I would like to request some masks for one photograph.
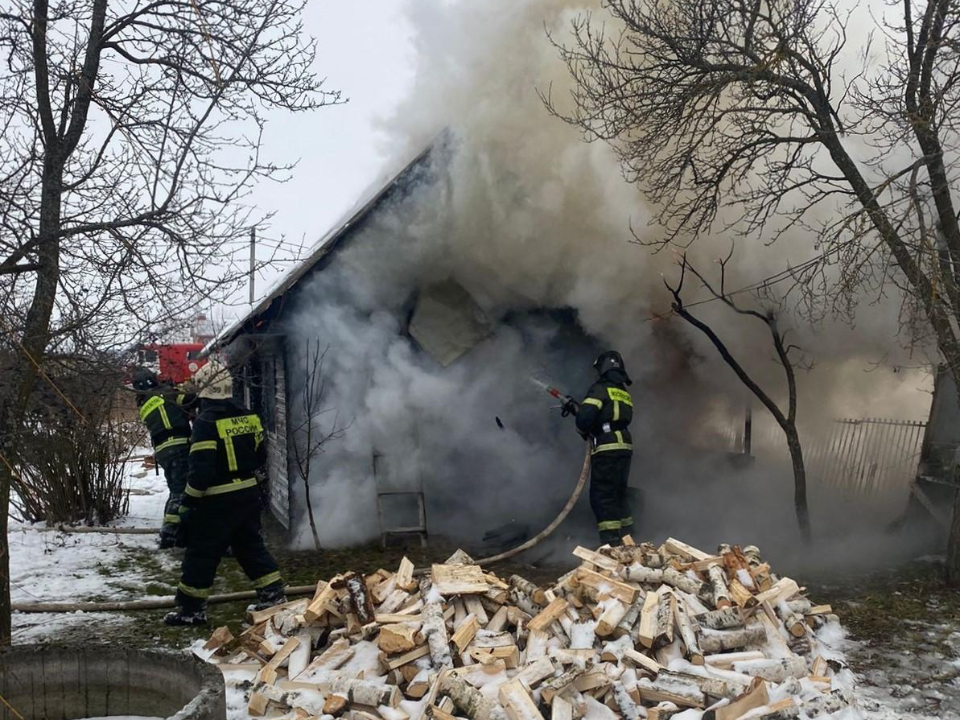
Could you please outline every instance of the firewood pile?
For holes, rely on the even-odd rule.
[[[370,575],[344,574],[318,583],[315,596],[247,615],[250,625],[237,639],[223,626],[197,652],[225,670],[245,669],[256,674],[247,685],[249,715],[307,720],[329,716],[360,720],[403,720],[467,718],[474,720],[561,720],[615,718],[665,720],[679,714],[721,720],[815,717],[836,712],[851,704],[837,674],[842,669],[821,646],[816,630],[836,620],[829,606],[814,606],[794,580],[774,575],[755,547],[722,546],[713,555],[671,538],[659,547],[647,544],[574,550],[581,564],[549,586],[539,586],[515,574],[503,579],[485,571],[462,552],[420,574],[406,557],[395,572],[381,570]]]

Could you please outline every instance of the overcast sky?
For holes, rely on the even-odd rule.
[[[340,89],[349,101],[345,105],[320,109],[316,113],[294,116],[288,114],[272,117],[263,146],[269,158],[279,162],[300,161],[290,181],[285,184],[264,183],[256,189],[252,201],[264,212],[276,212],[270,226],[261,230],[261,257],[267,257],[280,237],[285,235],[284,252],[303,242],[308,248],[355,203],[364,190],[371,185],[391,156],[379,127],[391,113],[400,99],[409,91],[413,76],[412,30],[402,11],[404,0],[309,0],[305,21],[306,31],[319,41],[316,72],[327,79],[327,89]],[[256,292],[260,297],[291,263],[283,261],[276,270],[265,269],[257,279]],[[230,316],[247,311],[248,304],[226,310]],[[239,253],[245,262],[248,251]]]

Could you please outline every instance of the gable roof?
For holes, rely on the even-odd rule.
[[[306,275],[335,250],[368,215],[372,213],[403,180],[412,171],[427,159],[438,143],[434,141],[410,161],[406,163],[400,171],[388,177],[388,181],[375,184],[346,215],[314,244],[309,255],[293,268],[284,274],[265,296],[247,313],[229,326],[203,348],[202,355],[205,356],[229,344],[245,330],[252,331],[255,327],[256,321],[266,314]]]

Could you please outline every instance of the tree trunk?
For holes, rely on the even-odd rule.
[[[15,396],[2,399],[7,408],[0,408],[0,416],[7,425],[7,433],[0,445],[0,450],[10,463],[16,463],[17,435],[22,427],[37,378],[36,364],[41,361],[49,340],[49,330],[60,274],[60,243],[61,200],[63,163],[53,156],[56,151],[48,149],[44,162],[39,229],[38,257],[39,267],[33,296],[24,327],[14,379]],[[0,567],[0,647],[11,643],[11,619],[9,553],[7,534],[11,479],[9,469],[4,466],[0,475]]]
[[[786,435],[791,458],[794,480],[794,500],[796,516],[802,539],[805,545],[809,545],[812,541],[812,535],[809,516],[806,487],[806,473],[801,444],[795,424],[783,428]]]
[[[956,588],[960,588],[960,491],[958,491],[955,497],[952,521],[948,541],[946,564],[946,581],[949,586]]]

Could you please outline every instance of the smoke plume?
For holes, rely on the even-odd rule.
[[[597,1],[491,0],[479,3],[415,0],[408,7],[416,31],[417,75],[412,94],[383,125],[382,153],[395,168],[439,137],[446,137],[421,181],[366,222],[306,289],[309,299],[288,322],[293,344],[317,337],[326,347],[327,405],[351,425],[343,438],[330,444],[315,470],[315,506],[324,543],[342,545],[368,540],[378,535],[372,452],[382,479],[407,486],[424,483],[430,530],[476,545],[485,531],[511,522],[536,532],[557,513],[576,481],[584,448],[569,422],[527,378],[536,374],[579,396],[592,381],[590,363],[597,349],[620,349],[634,379],[636,451],[631,482],[643,495],[637,536],[655,541],[674,534],[708,546],[722,540],[765,545],[775,551],[795,545],[790,467],[779,459],[734,471],[723,453],[733,423],[741,423],[746,391],[705,340],[669,312],[663,277],[676,278],[676,258],[669,252],[653,253],[633,241],[631,226],[640,237],[656,237],[650,208],[638,190],[626,184],[608,147],[584,143],[576,130],[547,114],[536,91],[549,91],[562,102],[570,82],[546,33],[562,40],[575,13],[600,9]],[[895,339],[899,300],[882,297],[862,305],[855,325],[829,320],[813,327],[787,316],[797,342],[817,364],[802,376],[800,415],[809,433],[835,418],[874,416],[923,419],[929,400],[922,348],[911,357]],[[493,324],[493,334],[445,369],[420,350],[405,331],[412,304],[425,288],[451,279],[467,290]],[[764,329],[710,302],[696,308],[765,386],[782,398],[784,383]],[[814,255],[813,238],[796,232],[771,247],[763,236],[739,241],[728,283],[746,286]],[[840,530],[831,510],[843,507],[813,484],[813,524],[820,537]],[[694,244],[689,255],[705,271],[729,250],[730,239],[718,235]],[[595,542],[592,522],[584,501],[559,541]],[[875,521],[890,519],[904,500],[904,489],[867,514]],[[302,368],[289,373],[294,396]],[[706,297],[690,285],[688,303]],[[765,410],[755,405],[758,429]]]

